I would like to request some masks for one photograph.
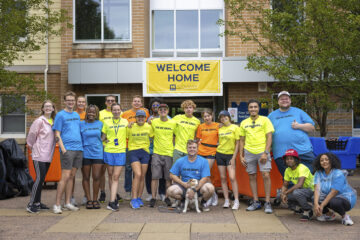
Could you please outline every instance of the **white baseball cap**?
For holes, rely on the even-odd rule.
[[[287,91],[282,91],[278,94],[278,98],[280,98],[281,95],[286,95],[290,97],[291,96],[289,92]]]

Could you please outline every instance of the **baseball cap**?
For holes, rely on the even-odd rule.
[[[228,116],[230,119],[230,113],[228,111],[224,110],[222,110],[219,114],[219,118],[223,115],[224,116]]]
[[[290,97],[291,96],[289,92],[287,91],[282,91],[278,94],[278,98],[280,98],[281,95],[286,95]]]
[[[300,160],[299,156],[297,151],[293,149],[288,149],[285,153],[282,158],[285,160],[286,158],[286,156],[292,156]]]
[[[145,111],[141,110],[138,110],[136,113],[136,117],[143,116],[147,117],[146,116],[146,115]]]
[[[167,108],[168,109],[169,108],[167,104],[163,103],[159,105],[159,108]]]

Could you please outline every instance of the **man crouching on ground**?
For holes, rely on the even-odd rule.
[[[187,149],[188,155],[179,159],[172,167],[170,170],[170,177],[174,183],[174,184],[167,189],[168,196],[174,198],[178,200],[184,200],[187,189],[190,188],[190,184],[188,184],[188,180],[193,179],[199,180],[199,184],[195,189],[191,188],[189,195],[188,194],[189,199],[193,199],[196,191],[199,197],[202,197],[201,203],[203,207],[203,211],[207,211],[211,210],[207,207],[204,207],[204,205],[209,198],[213,195],[215,189],[213,185],[209,183],[210,171],[208,161],[204,158],[197,155],[198,149],[198,143],[194,140],[188,140],[187,145]]]

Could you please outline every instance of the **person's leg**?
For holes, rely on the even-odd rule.
[[[159,184],[158,191],[159,195],[165,195],[166,193],[166,181],[163,177],[159,179]]]
[[[147,192],[150,196],[151,192],[151,184],[152,178],[151,167],[152,155],[150,155],[150,157],[147,170],[145,178],[145,183]]]
[[[113,168],[112,179],[111,190],[110,201],[113,202],[116,200],[116,196],[118,188],[119,179],[123,166],[114,166]]]
[[[100,183],[100,191],[105,192],[105,186],[106,180],[105,176],[106,170],[106,166],[104,163],[101,168]]]
[[[61,199],[65,191],[65,189],[69,180],[70,180],[71,174],[72,169],[63,169],[61,172],[61,178],[59,182],[58,181],[56,196],[56,205],[59,206],[60,206],[61,202]]]
[[[130,194],[132,186],[133,175],[132,172],[131,162],[129,157],[128,150],[126,153],[125,176],[124,187],[124,188],[127,193]]]
[[[235,166],[228,165],[227,168],[228,174],[231,182],[232,190],[235,200],[236,201],[238,201],[239,196],[238,191],[238,186],[236,176],[235,170]]]
[[[82,184],[85,195],[88,200],[92,199],[91,198],[90,191],[90,179],[91,165],[84,165],[82,168]]]
[[[113,166],[106,164],[106,166],[108,174],[109,187],[110,193],[111,191],[113,179],[113,176],[114,166]]]
[[[335,197],[331,199],[327,205],[327,207],[333,210],[339,214],[340,216],[344,217],[347,211],[349,211],[351,208],[350,202],[347,200],[343,198],[337,197]]]
[[[142,196],[145,183],[145,177],[147,172],[148,166],[148,164],[141,164],[141,174],[139,186],[138,191],[138,198],[142,198],[140,197]]]
[[[228,184],[227,181],[226,166],[220,165],[218,165],[218,169],[220,174],[222,190],[223,190],[223,195],[225,199],[225,200],[229,200]]]
[[[300,188],[302,189],[298,189],[294,190],[291,194],[288,194],[288,201],[294,201],[294,199],[297,203],[297,205],[299,205],[303,211],[308,211],[312,210],[312,206],[309,204],[309,200],[310,202],[313,195],[313,191],[310,189],[306,189]]]
[[[94,164],[92,165],[92,169],[93,187],[93,201],[97,201],[98,197],[99,190],[100,184],[101,174],[103,166],[103,164]]]
[[[66,186],[65,193],[65,204],[70,204],[70,200],[73,195],[72,196],[73,190],[73,186],[74,188],[73,183],[75,183],[71,180],[75,178],[77,170],[78,169],[73,167],[70,174],[70,181],[68,181]]]
[[[181,187],[176,184],[173,185],[168,187],[167,192],[167,194],[168,196],[178,200],[182,200],[183,195],[183,191]]]
[[[211,198],[214,193],[215,189],[215,187],[210,183],[206,183],[201,187],[200,192],[202,195],[204,200],[206,201]]]
[[[36,175],[36,179],[33,185],[32,190],[30,197],[29,207],[35,203],[40,203],[41,199],[41,195],[42,185],[44,181],[47,171],[46,163],[45,162],[35,161],[34,159],[33,163]]]
[[[271,185],[271,181],[270,174],[269,172],[261,172],[262,174],[263,179],[264,183],[264,188],[266,200],[264,201],[269,202],[270,202]]]
[[[253,198],[254,201],[258,201],[259,199],[258,200],[257,185],[257,175],[256,173],[254,174],[249,174],[250,187],[252,192]]]
[[[156,196],[158,185],[159,180],[157,179],[152,179],[151,185],[152,199],[156,199]]]
[[[40,186],[41,186],[39,190],[40,190],[38,196],[38,198],[37,198],[35,203],[41,203],[41,197],[43,184],[45,180],[47,174],[50,167],[51,162],[46,162],[40,165],[40,169],[42,173],[41,174],[42,178],[40,179],[41,183]]]
[[[138,195],[140,183],[141,173],[141,165],[139,161],[135,161],[131,163],[132,169],[132,170],[134,177],[132,181],[132,188],[131,192],[132,196],[132,199],[137,199],[139,197]]]

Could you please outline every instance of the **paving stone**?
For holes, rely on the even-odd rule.
[[[216,224],[198,223],[192,223],[191,226],[191,232],[193,233],[197,232],[202,233],[206,232],[210,233],[223,232],[231,233],[235,232],[239,233],[239,229],[237,224]]]
[[[40,211],[37,213],[30,213],[25,209],[0,209],[0,216],[35,216],[53,216],[62,217],[67,216],[71,213],[68,211],[63,211],[63,213],[61,214],[54,214],[51,210],[45,211]]]
[[[143,223],[101,223],[103,224],[99,224],[94,230],[93,233],[104,232],[117,232],[121,233],[130,232],[139,233],[142,229],[144,225]]]
[[[188,233],[141,233],[138,238],[138,240],[155,240],[153,239],[160,240],[189,240],[190,238],[190,234]]]
[[[190,233],[190,223],[146,223],[142,231],[142,233]]]

